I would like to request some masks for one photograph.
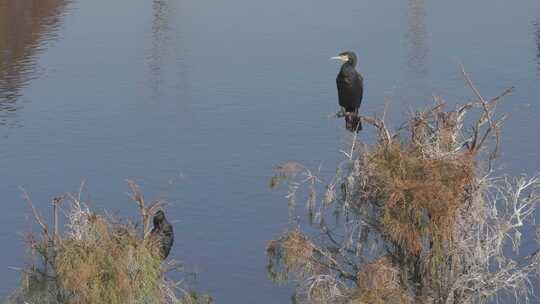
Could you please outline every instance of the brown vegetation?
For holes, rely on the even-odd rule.
[[[357,142],[355,134],[345,160],[338,168],[336,175],[328,184],[298,163],[278,166],[271,185],[287,180],[289,184],[288,198],[293,211],[303,185],[307,185],[306,202],[308,217],[317,234],[298,227],[270,242],[267,251],[269,258],[269,273],[272,279],[279,281],[293,279],[299,283],[295,298],[298,303],[434,303],[439,304],[484,303],[505,293],[526,301],[532,293],[530,281],[540,271],[540,259],[537,254],[520,263],[510,257],[518,251],[522,231],[532,226],[532,215],[540,198],[540,178],[495,178],[491,169],[500,145],[500,128],[506,116],[496,117],[495,110],[497,104],[511,89],[488,101],[480,94],[463,69],[463,74],[476,99],[450,110],[441,98],[436,98],[434,107],[412,114],[402,126],[393,132],[387,128],[384,119],[363,116],[362,121],[375,127],[377,134],[376,141],[370,144]],[[468,133],[463,127],[466,113],[478,113]],[[316,200],[318,191],[325,193],[321,200]],[[508,245],[512,245],[514,253],[508,252]],[[329,214],[338,219],[330,222]]]
[[[41,228],[40,235],[29,234],[27,238],[32,254],[32,263],[22,271],[23,277],[21,287],[8,301],[8,303],[130,303],[170,303],[185,304],[212,303],[211,297],[198,294],[186,288],[181,283],[168,280],[164,275],[169,271],[181,269],[174,260],[164,263],[159,247],[149,235],[148,223],[152,214],[163,205],[160,201],[155,201],[147,207],[138,186],[134,182],[129,182],[132,192],[132,198],[139,208],[141,215],[142,229],[137,229],[138,225],[129,223],[126,224],[93,212],[81,201],[80,195],[69,194],[53,199],[54,218],[53,223],[54,231],[50,230],[48,225],[37,208],[32,203],[27,195],[27,200],[30,204],[34,217]],[[66,215],[66,229],[62,234],[58,231],[58,210],[63,210]],[[60,209],[67,204],[67,210]]]

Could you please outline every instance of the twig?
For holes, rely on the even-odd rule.
[[[53,212],[54,224],[54,238],[55,243],[60,241],[58,223],[58,209],[63,200],[63,198],[61,197],[56,197],[52,199]]]
[[[348,153],[342,150],[339,151],[344,154],[349,160],[352,160],[354,155],[354,151],[356,146],[357,140],[358,132],[352,132],[354,133],[352,142],[350,150]]]
[[[43,234],[48,240],[52,241],[52,238],[50,237],[48,227],[43,218],[40,212],[35,207],[30,198],[30,197],[24,188],[20,187],[21,191],[23,192],[23,196],[24,200],[28,203],[31,208],[34,217],[37,223],[41,226]]]
[[[150,216],[155,213],[165,205],[165,202],[159,200],[155,200],[151,202],[147,207],[145,204],[145,200],[143,196],[140,188],[137,183],[131,180],[126,180],[131,190],[130,199],[135,202],[139,208],[142,220],[143,226],[143,230],[142,234],[143,239],[146,239],[150,233],[150,229],[149,224],[150,220]]]
[[[145,206],[145,201],[140,189],[140,188],[137,183],[131,180],[127,180],[127,182],[131,190],[131,192],[130,197],[132,201],[136,203],[139,209],[141,216],[143,226],[143,230],[142,234],[144,240],[146,237],[149,232],[148,223],[149,225],[149,216],[147,210]]]
[[[392,142],[392,137],[389,131],[386,126],[384,121],[376,117],[364,116],[359,116],[361,120],[376,127],[380,133],[383,137],[384,141],[388,144]]]
[[[487,137],[493,132],[495,133],[495,145],[490,153],[488,161],[488,170],[491,171],[492,166],[492,162],[497,156],[500,144],[500,120],[496,122],[492,119],[494,109],[497,101],[513,91],[513,87],[508,88],[499,95],[487,101],[483,97],[466,71],[462,63],[460,63],[462,74],[468,85],[478,99],[483,111],[482,116],[478,119],[473,128],[473,138],[469,148],[471,152],[476,153],[481,149],[485,142]],[[481,137],[479,137],[480,128],[485,121],[489,122],[489,126]]]

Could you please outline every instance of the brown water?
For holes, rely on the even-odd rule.
[[[341,156],[337,149],[349,138],[342,121],[327,116],[336,110],[335,76],[339,66],[327,59],[342,50],[356,50],[367,85],[362,112],[381,114],[385,100],[391,100],[388,122],[395,126],[406,111],[431,103],[432,94],[440,94],[451,103],[472,97],[460,75],[459,62],[463,62],[485,96],[494,96],[509,86],[516,86],[515,93],[502,104],[499,111],[512,113],[504,131],[503,151],[497,167],[500,173],[531,174],[539,172],[540,86],[540,3],[535,0],[512,2],[497,0],[431,2],[423,0],[393,1],[322,1],[318,0],[274,1],[233,0],[225,2],[181,0],[120,0],[116,1],[0,0],[0,189],[3,207],[0,219],[0,295],[7,295],[18,283],[18,273],[8,268],[24,264],[23,234],[31,225],[28,208],[21,198],[21,185],[45,211],[50,197],[75,189],[85,179],[92,205],[129,217],[136,209],[127,201],[125,179],[137,179],[148,197],[163,197],[172,203],[167,213],[174,222],[176,240],[171,254],[199,273],[198,289],[211,293],[219,303],[287,303],[291,287],[274,285],[266,278],[264,249],[267,241],[287,228],[287,206],[282,194],[267,189],[273,164],[294,159],[315,167],[322,163],[323,172],[330,175]]]

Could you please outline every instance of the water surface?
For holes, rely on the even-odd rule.
[[[177,239],[171,255],[181,260],[199,275],[198,289],[211,293],[219,303],[287,303],[291,286],[275,286],[266,278],[264,249],[268,240],[287,229],[287,208],[283,193],[269,191],[268,184],[273,164],[294,159],[315,167],[322,164],[323,171],[330,174],[341,156],[337,149],[349,138],[343,122],[328,116],[337,110],[335,79],[338,66],[327,58],[345,49],[356,50],[366,85],[363,113],[382,113],[385,100],[391,101],[388,119],[395,126],[405,111],[432,103],[432,95],[441,95],[451,104],[472,97],[460,74],[459,63],[463,63],[487,98],[496,95],[511,85],[517,89],[501,106],[499,111],[512,113],[504,131],[503,151],[497,168],[501,173],[533,174],[539,171],[540,85],[540,3],[534,0],[511,2],[499,0],[432,2],[423,0],[393,1],[273,1],[233,0],[225,2],[170,0],[67,1],[59,0],[0,0],[0,171],[0,189],[4,209],[0,216],[0,295],[7,295],[18,283],[18,274],[8,267],[24,265],[23,233],[30,228],[29,209],[21,197],[21,185],[45,212],[52,196],[75,190],[84,179],[92,206],[128,217],[137,210],[128,200],[125,179],[136,179],[148,198],[163,198],[172,203],[166,213],[173,220]]]

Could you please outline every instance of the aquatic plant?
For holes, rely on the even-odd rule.
[[[448,111],[446,101],[436,96],[434,106],[411,114],[399,128],[390,131],[383,118],[363,116],[362,121],[376,129],[376,140],[371,143],[362,143],[354,133],[350,149],[342,152],[346,159],[338,166],[336,175],[328,182],[299,163],[288,163],[277,166],[271,184],[274,188],[285,181],[289,186],[287,196],[292,215],[292,229],[269,243],[267,248],[269,277],[278,282],[292,280],[298,282],[294,302],[301,303],[430,303],[436,304],[483,303],[501,297],[512,296],[518,301],[528,301],[534,291],[531,281],[540,273],[540,255],[537,250],[524,259],[516,259],[524,232],[534,229],[534,212],[540,200],[540,177],[496,177],[492,165],[497,155],[501,140],[500,129],[506,116],[496,116],[496,105],[511,89],[494,98],[486,99],[481,95],[463,68],[464,77],[476,99]],[[304,196],[309,225],[302,227],[295,213],[301,210],[295,203]],[[468,113],[476,114],[470,129],[463,128]]]
[[[142,303],[148,304],[155,303],[187,304],[212,303],[212,299],[208,296],[199,294],[189,289],[181,282],[174,282],[166,278],[165,274],[171,270],[182,271],[180,265],[173,260],[164,262],[158,246],[149,233],[149,220],[156,211],[162,207],[162,201],[155,201],[147,206],[138,184],[128,181],[132,193],[131,197],[140,209],[142,226],[128,222],[124,223],[91,211],[87,205],[81,201],[81,195],[67,194],[53,199],[53,232],[27,195],[26,199],[30,204],[35,219],[41,228],[40,235],[28,234],[27,239],[32,256],[31,264],[22,270],[22,280],[20,288],[8,299],[7,303]],[[58,213],[61,209],[65,213],[65,230],[60,233]]]

